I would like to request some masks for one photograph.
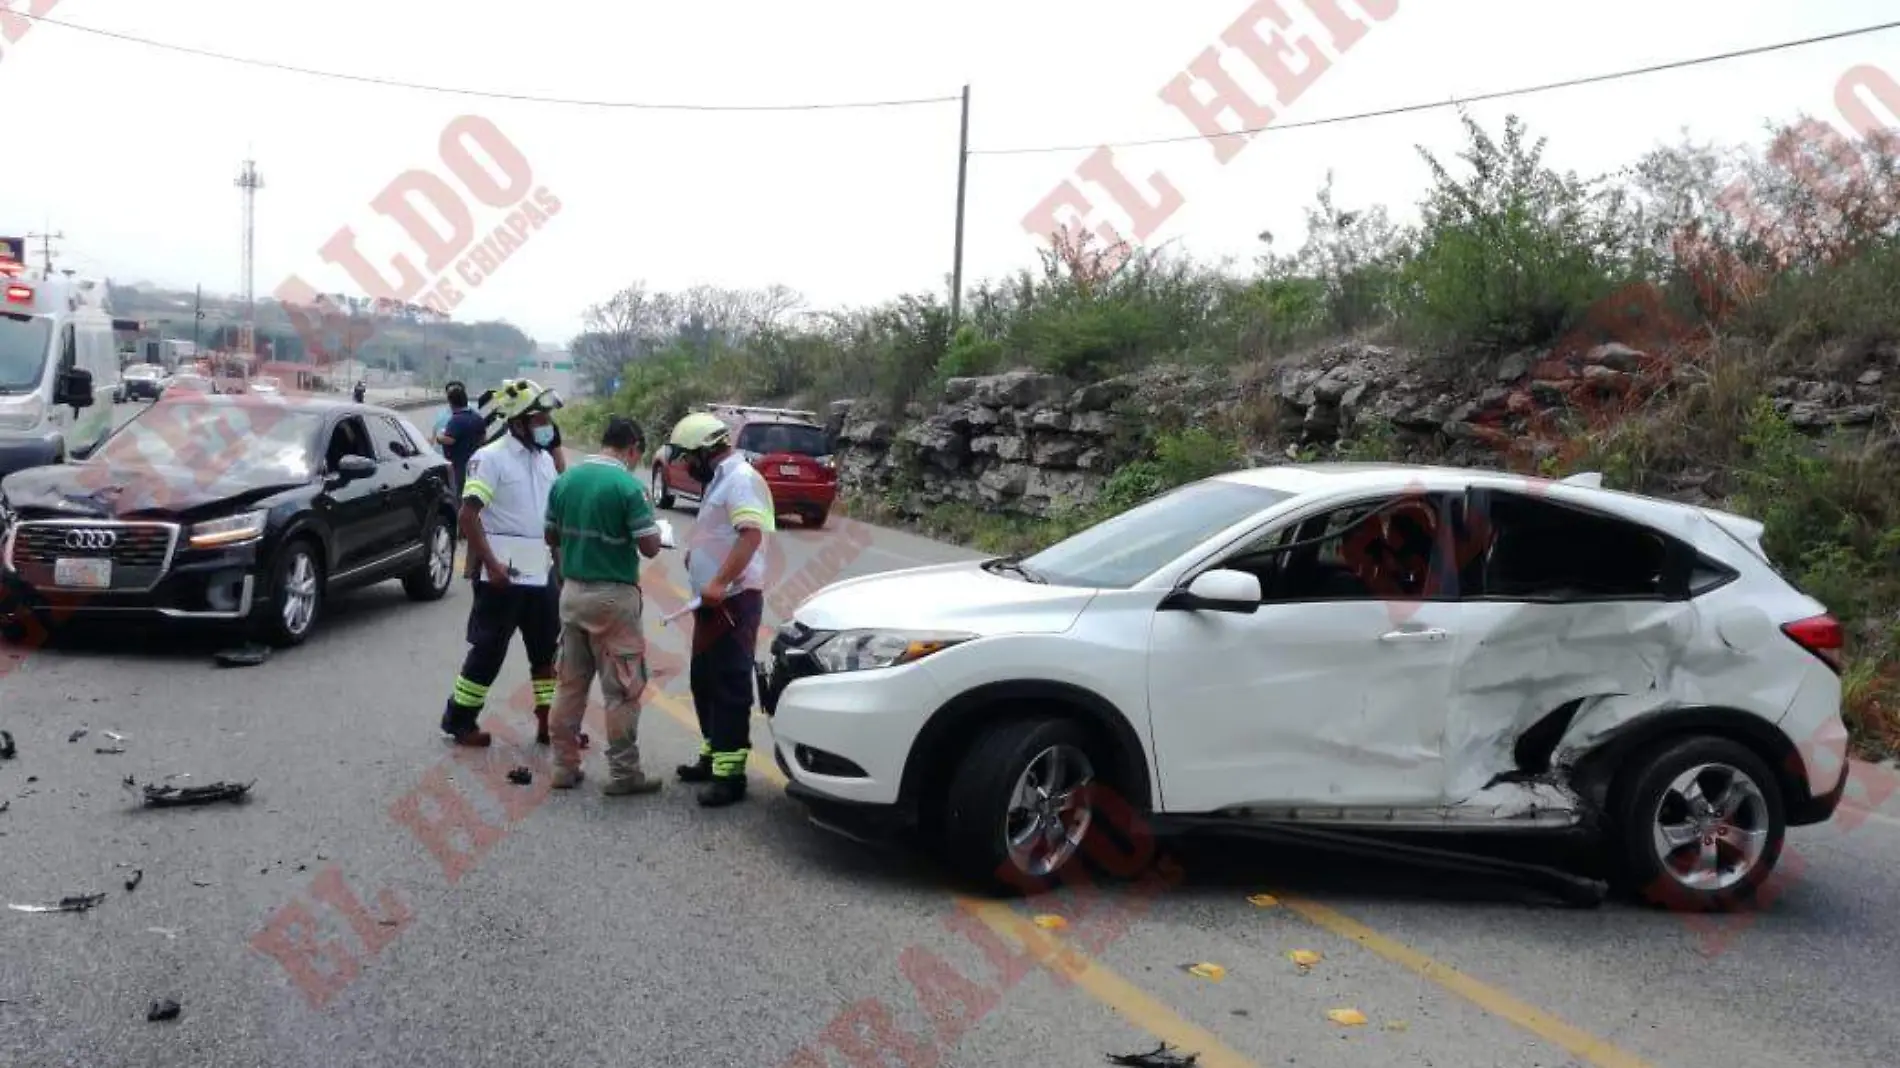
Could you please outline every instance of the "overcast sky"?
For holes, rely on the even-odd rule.
[[[368,202],[401,172],[422,167],[455,181],[438,156],[439,134],[459,114],[485,115],[514,142],[561,208],[455,310],[456,319],[505,318],[545,341],[571,337],[586,306],[639,278],[655,287],[791,285],[819,305],[869,304],[905,291],[941,289],[952,262],[957,106],[755,114],[662,112],[505,102],[327,80],[173,53],[42,23],[0,53],[10,165],[0,181],[0,232],[64,230],[62,266],[236,293],[240,283],[239,163],[252,152],[267,184],[258,201],[256,290],[266,296],[294,272],[323,290],[358,289],[317,251],[341,226],[353,227],[370,259],[423,258]],[[343,0],[289,6],[225,0],[60,0],[46,13],[80,25],[294,65],[405,81],[537,95],[666,103],[779,104],[949,96],[972,84],[972,148],[1091,144],[1194,133],[1158,92],[1250,6],[1245,0],[896,3],[865,0],[473,3],[444,0]],[[1337,60],[1282,116],[1297,121],[1621,69],[1858,27],[1895,17],[1893,0],[1606,0],[1587,4],[1501,0],[1398,0],[1398,11]],[[1302,209],[1331,167],[1343,203],[1410,206],[1426,181],[1414,145],[1455,152],[1461,137],[1449,110],[1264,135],[1223,166],[1205,142],[1116,150],[1129,175],[1166,174],[1186,202],[1153,237],[1213,257],[1252,259],[1263,229],[1297,245]],[[1900,74],[1900,30],[1760,57],[1474,107],[1489,125],[1514,110],[1549,139],[1553,161],[1591,173],[1616,168],[1687,127],[1700,138],[1755,140],[1764,121],[1805,111],[1835,120],[1834,87],[1846,68],[1870,61]],[[977,156],[970,162],[966,275],[993,276],[1033,263],[1036,245],[1020,222],[1088,153]],[[1285,0],[1300,27],[1325,40],[1299,0]],[[497,226],[505,213],[474,203],[477,227]],[[1090,190],[1118,226],[1128,227],[1105,194]]]

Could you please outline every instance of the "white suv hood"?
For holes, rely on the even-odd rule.
[[[872,629],[954,630],[983,635],[1062,632],[1068,629],[1095,594],[1094,589],[1040,585],[1010,576],[989,574],[975,561],[888,572],[842,581],[818,591],[794,612],[796,621],[819,630]]]

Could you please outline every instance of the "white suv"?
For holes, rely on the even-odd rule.
[[[1841,629],[1821,605],[1782,580],[1761,551],[1761,525],[1731,514],[1600,489],[1594,476],[1556,483],[1490,472],[1390,465],[1324,464],[1262,468],[1208,479],[1171,492],[1029,557],[918,568],[843,581],[812,595],[777,634],[759,680],[779,763],[816,821],[853,834],[883,826],[922,829],[960,870],[1003,888],[1036,890],[1076,857],[1109,789],[1162,831],[1264,823],[1348,831],[1588,831],[1602,836],[1629,887],[1680,908],[1720,908],[1743,901],[1776,865],[1786,827],[1826,822],[1842,795],[1848,770],[1839,673]]]

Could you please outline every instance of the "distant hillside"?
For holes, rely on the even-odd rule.
[[[355,311],[362,325],[350,331],[359,339],[353,347],[341,336],[331,341],[336,359],[350,356],[374,366],[417,372],[425,381],[438,381],[454,375],[474,383],[504,374],[535,349],[535,340],[511,324],[495,321],[464,323],[416,313],[416,309],[378,314],[372,302],[358,298]],[[141,320],[146,324],[145,337],[193,338],[194,293],[141,284],[111,286],[109,297],[115,317]],[[272,299],[258,300],[257,327],[260,350],[267,344],[273,359],[309,363],[305,342],[282,307]],[[244,317],[243,303],[232,296],[207,292],[202,296],[202,318],[196,337],[203,347],[235,346]]]

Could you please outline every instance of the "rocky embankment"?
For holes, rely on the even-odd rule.
[[[1369,344],[1342,343],[1263,369],[1228,372],[1163,366],[1086,386],[1031,371],[950,380],[933,407],[914,404],[900,419],[850,400],[832,405],[830,429],[838,440],[841,478],[848,492],[880,497],[910,515],[947,502],[1025,515],[1046,515],[1064,503],[1091,499],[1118,467],[1138,457],[1152,434],[1193,424],[1236,429],[1255,463],[1328,455],[1339,443],[1376,437],[1385,458],[1531,470],[1579,428],[1614,422],[1656,394],[1712,372],[1706,365],[1610,343],[1566,353],[1538,352],[1509,356],[1482,372],[1452,373],[1409,351]],[[1887,344],[1823,359],[1801,376],[1774,377],[1764,383],[1777,408],[1794,425],[1812,432],[1834,426],[1890,429],[1899,406],[1887,387],[1900,378],[1900,349]],[[1674,489],[1694,497],[1699,477],[1691,472]]]

